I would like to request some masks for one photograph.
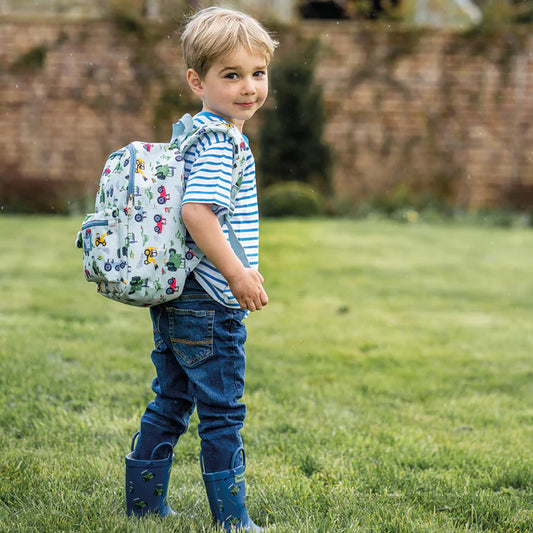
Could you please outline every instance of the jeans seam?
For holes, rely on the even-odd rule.
[[[232,337],[232,349],[233,371],[233,379],[234,393],[239,395],[239,388],[237,382],[239,376],[237,359],[238,355],[237,344],[237,339],[235,338],[235,334],[236,312],[232,310],[231,315],[230,327],[229,327]]]
[[[192,294],[183,294],[175,301],[177,302],[190,301],[209,301],[213,300],[214,301],[212,297],[207,294],[194,293]],[[170,304],[172,305],[172,301]]]

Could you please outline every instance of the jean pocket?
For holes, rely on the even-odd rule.
[[[211,310],[197,310],[183,309],[172,307],[168,307],[170,334],[170,340],[172,344],[172,348],[176,355],[180,357],[185,366],[189,367],[193,367],[198,365],[213,355],[213,335],[215,312]]]

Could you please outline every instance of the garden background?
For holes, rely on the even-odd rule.
[[[533,441],[532,292],[533,234],[531,230],[532,136],[532,50],[530,2],[482,2],[484,24],[464,30],[408,28],[388,3],[376,22],[365,10],[338,20],[271,20],[283,42],[272,66],[272,101],[246,129],[258,158],[263,215],[294,215],[262,218],[261,268],[271,303],[248,319],[246,402],[249,414],[243,434],[247,452],[248,507],[254,520],[274,532],[533,532]],[[112,12],[102,16],[101,2],[37,2],[0,2],[0,139],[3,149],[0,190],[0,531],[12,533],[71,532],[213,532],[198,461],[197,417],[178,444],[169,493],[176,518],[138,520],[125,517],[124,460],[145,405],[151,399],[150,324],[147,312],[105,300],[84,280],[81,257],[73,243],[85,210],[90,210],[105,155],[133,139],[164,140],[171,122],[196,104],[185,91],[176,34],[176,20],[149,16],[134,2],[109,1]],[[291,136],[268,138],[276,128],[297,128],[308,147],[292,166],[282,166],[293,148]],[[273,175],[273,160],[283,170]],[[311,218],[300,218],[302,205]]]
[[[258,162],[261,187],[267,165],[277,165],[277,180],[325,182],[332,186],[325,191],[328,213],[353,215],[375,205],[450,208],[469,210],[494,207],[529,210],[532,203],[533,147],[533,34],[531,30],[531,0],[521,0],[516,5],[530,17],[522,24],[510,24],[519,16],[504,8],[514,2],[486,0],[483,25],[461,29],[411,26],[392,16],[374,21],[363,18],[333,20],[297,19],[292,21],[264,20],[278,33],[281,44],[272,64],[272,84],[269,105],[246,126]],[[172,2],[172,15],[150,18],[141,10],[141,0],[114,0],[106,11],[93,11],[100,3],[76,1],[87,8],[84,16],[64,6],[47,17],[46,0],[41,11],[0,13],[0,141],[3,151],[0,191],[3,211],[75,212],[91,198],[106,156],[133,139],[163,141],[170,137],[170,125],[184,113],[200,109],[186,86],[177,33],[185,2]],[[284,127],[262,129],[271,109]],[[290,150],[292,158],[279,158],[279,150]],[[317,147],[317,143],[328,146],[329,155]],[[264,155],[267,149],[278,149],[278,153]],[[301,141],[301,149],[293,145],[296,138]]]

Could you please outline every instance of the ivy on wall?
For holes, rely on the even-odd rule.
[[[261,186],[266,187],[282,181],[298,181],[313,185],[325,194],[331,192],[332,153],[330,149],[323,139],[323,135],[326,119],[321,89],[314,80],[314,71],[319,44],[317,40],[309,42],[304,42],[282,55],[271,69],[272,103],[263,113],[263,120],[260,132],[260,158],[258,165]]]

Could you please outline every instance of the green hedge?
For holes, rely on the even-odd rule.
[[[324,213],[324,201],[320,194],[315,191],[310,185],[300,182],[292,181],[278,183],[267,188],[260,193],[260,212],[262,216],[269,217],[283,217],[287,216],[302,217],[316,216]]]

